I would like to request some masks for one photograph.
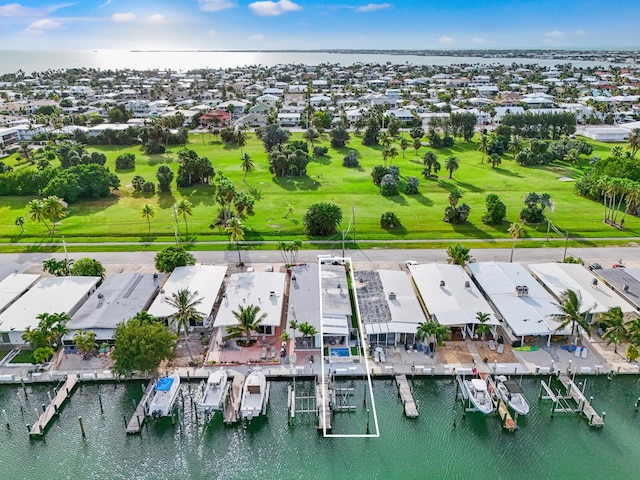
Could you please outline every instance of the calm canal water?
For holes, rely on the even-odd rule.
[[[463,420],[461,404],[455,402],[455,385],[452,379],[415,379],[413,383],[421,417],[414,420],[404,418],[395,386],[390,380],[375,380],[374,390],[380,430],[380,438],[323,438],[314,428],[315,419],[310,415],[297,417],[289,426],[286,409],[287,382],[272,382],[269,414],[267,419],[257,419],[250,425],[225,426],[218,415],[206,425],[200,415],[197,423],[183,382],[184,400],[182,428],[167,419],[149,425],[140,436],[125,436],[123,415],[130,416],[142,393],[140,382],[100,386],[105,414],[100,414],[97,385],[86,385],[78,389],[42,441],[29,439],[25,425],[34,421],[36,408],[47,399],[45,386],[28,387],[27,400],[20,388],[0,387],[0,411],[7,411],[0,427],[0,479],[48,479],[52,478],[121,479],[411,479],[416,478],[479,479],[558,478],[621,479],[636,478],[640,467],[640,414],[635,412],[633,403],[640,394],[640,378],[619,376],[610,381],[603,376],[588,380],[586,394],[594,396],[594,405],[599,412],[606,411],[606,426],[602,430],[591,429],[581,417],[561,413],[550,419],[550,401],[538,402],[539,378],[524,378],[522,385],[533,407],[528,417],[520,419],[520,430],[514,433],[503,432],[497,418],[470,413]],[[352,401],[357,407],[356,413],[338,413],[333,416],[334,433],[365,433],[367,416],[363,403],[362,386],[358,384]],[[82,441],[77,416],[83,416],[87,439]],[[313,383],[297,383],[311,392]],[[195,396],[199,395],[198,386],[191,384]],[[10,421],[11,429],[7,431],[5,417]],[[24,418],[20,412],[20,403],[25,410]]]

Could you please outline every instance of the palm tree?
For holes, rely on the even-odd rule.
[[[237,130],[234,135],[235,142],[236,142],[240,149],[241,153],[242,155],[243,153],[243,147],[246,146],[247,142],[247,133],[243,130]]]
[[[456,245],[451,245],[447,248],[447,252],[448,256],[447,263],[464,266],[468,263],[474,259],[470,255],[470,249],[462,244],[454,244]]]
[[[252,332],[256,332],[259,328],[262,321],[268,316],[265,312],[258,316],[260,310],[260,306],[248,305],[245,307],[239,304],[238,311],[233,311],[232,313],[238,322],[238,324],[231,327],[227,328],[227,339],[241,337],[246,337],[245,344],[248,344],[249,337]]]
[[[580,161],[580,154],[577,149],[570,149],[566,154],[564,160],[569,163],[575,165],[577,165]]]
[[[620,145],[612,147],[611,152],[611,156],[615,158],[622,158],[623,154],[623,149]]]
[[[480,138],[480,143],[478,147],[478,152],[479,150],[482,154],[481,163],[484,163],[485,155],[488,153],[489,149],[489,140],[487,135],[486,134],[482,134]]]
[[[631,156],[634,157],[637,152],[640,148],[640,128],[633,128],[627,140],[631,152]]]
[[[399,144],[400,148],[402,151],[402,156],[404,159],[405,154],[405,150],[409,147],[409,141],[404,137],[403,136],[400,140]]]
[[[20,227],[21,229],[20,235],[22,235],[24,232],[24,225],[25,221],[24,216],[19,216],[15,218],[14,223],[15,225]]]
[[[46,218],[47,218],[51,221],[52,225],[50,232],[51,236],[55,234],[55,228],[56,222],[63,218],[66,214],[65,208],[66,204],[62,199],[54,195],[45,198],[42,202],[42,211]]]
[[[524,231],[522,225],[519,223],[516,222],[512,223],[511,222],[508,232],[513,241],[512,246],[510,258],[510,262],[513,263],[513,257],[515,246],[517,239],[523,235]]]
[[[42,222],[47,229],[50,234],[51,230],[46,221],[47,217],[44,210],[43,202],[39,200],[35,199],[27,203],[29,210],[29,216],[31,220],[38,223]]]
[[[242,265],[239,243],[238,242],[243,240],[244,236],[244,227],[239,218],[235,216],[229,220],[227,224],[226,231],[229,236],[230,242],[235,242],[238,254],[239,261],[239,265]]]
[[[175,323],[178,336],[182,330],[184,335],[185,343],[190,359],[193,361],[193,357],[190,350],[188,342],[188,333],[191,321],[202,321],[202,315],[197,311],[196,306],[202,302],[203,298],[197,298],[198,292],[191,292],[187,289],[182,289],[173,293],[170,298],[165,299],[165,303],[177,310],[169,317],[170,324]]]
[[[436,348],[440,342],[451,338],[451,328],[430,320],[429,322],[421,322],[418,326],[416,333],[416,339],[424,340],[430,337],[435,339],[433,353],[435,354]]]
[[[480,312],[480,311],[476,313],[476,318],[480,323],[476,327],[475,331],[481,335],[481,340],[484,342],[486,334],[491,332],[491,326],[487,323],[490,318],[490,314],[485,312]]]
[[[556,305],[559,309],[561,313],[551,315],[559,324],[555,331],[564,330],[566,327],[571,326],[571,334],[574,338],[574,344],[577,344],[580,331],[582,328],[590,338],[590,323],[586,320],[591,310],[581,311],[582,301],[580,294],[573,290],[569,289],[560,293],[560,302]]]
[[[318,333],[315,327],[305,322],[306,323],[301,323],[298,327],[303,337],[303,344],[308,345],[306,339],[314,336]]]
[[[391,138],[388,132],[384,131],[383,131],[378,134],[378,140],[381,145],[383,148],[383,150],[387,148],[391,145]]]
[[[254,170],[255,166],[248,153],[244,153],[241,158],[241,167],[244,173],[243,180],[246,184],[246,178],[247,174]]]
[[[508,149],[514,156],[521,152],[523,148],[523,143],[519,136],[515,135],[511,138],[511,139],[508,145]]]
[[[284,216],[285,219],[293,212],[294,208],[292,204],[288,204],[287,207],[287,212]]]
[[[141,211],[141,215],[142,217],[147,219],[148,225],[148,235],[150,235],[150,219],[155,216],[156,211],[155,210],[155,209],[152,205],[148,204],[144,204]]]
[[[426,171],[426,173],[425,177],[430,177],[431,175],[431,171],[433,167],[437,162],[438,158],[436,153],[432,151],[427,151],[423,156],[423,163],[425,167]]]
[[[296,336],[296,332],[298,328],[298,324],[297,321],[293,320],[292,319],[289,323],[289,329],[290,327],[293,331],[293,338],[294,350],[295,352]]]
[[[448,201],[450,206],[455,208],[462,196],[462,192],[459,189],[455,188],[453,190],[449,192],[448,197]]]
[[[415,150],[417,156],[419,151],[419,150],[422,146],[422,142],[420,138],[415,138],[413,142],[413,147]]]
[[[454,156],[449,156],[445,164],[445,169],[450,172],[449,173],[449,179],[452,179],[452,175],[454,171],[458,169],[459,167],[458,159]]]
[[[303,133],[303,137],[305,140],[311,144],[311,150],[313,153],[314,147],[314,140],[318,139],[320,136],[319,132],[315,129],[313,128],[309,128]]]
[[[183,216],[185,227],[185,238],[188,238],[188,230],[187,215],[192,215],[192,213],[194,206],[188,199],[182,198],[176,205],[176,213]]]
[[[616,305],[600,315],[600,322],[607,326],[602,336],[602,338],[606,341],[607,345],[614,343],[614,353],[617,353],[617,348],[618,344],[625,341],[630,336],[627,327],[624,321],[624,315],[620,307]]]
[[[387,156],[391,158],[389,164],[390,166],[393,160],[398,154],[397,148],[393,146],[390,146],[387,150]]]

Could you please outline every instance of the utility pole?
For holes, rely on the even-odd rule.
[[[355,212],[356,214],[355,204],[352,204],[352,218],[353,236],[353,240],[354,246],[355,248],[356,238],[356,227]]]

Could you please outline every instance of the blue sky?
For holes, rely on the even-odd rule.
[[[368,48],[373,49],[406,49],[616,47],[640,48],[640,0],[619,0],[613,7],[600,0],[512,0],[508,1],[402,0],[85,0],[52,3],[28,0],[5,3],[0,0],[0,49],[276,49]]]

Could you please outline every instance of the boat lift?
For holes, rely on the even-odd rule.
[[[586,386],[586,378],[582,383],[581,390],[575,383],[575,372],[571,378],[565,374],[559,374],[557,377],[565,389],[564,393],[558,388],[553,389],[551,385],[554,376],[550,376],[548,382],[541,380],[541,387],[539,395],[539,399],[551,399],[553,402],[551,413],[552,418],[556,412],[565,413],[575,413],[582,414],[588,421],[589,426],[594,427],[604,427],[604,421],[605,413],[603,412],[602,416],[598,415],[591,404],[593,397],[588,400],[584,394]]]

